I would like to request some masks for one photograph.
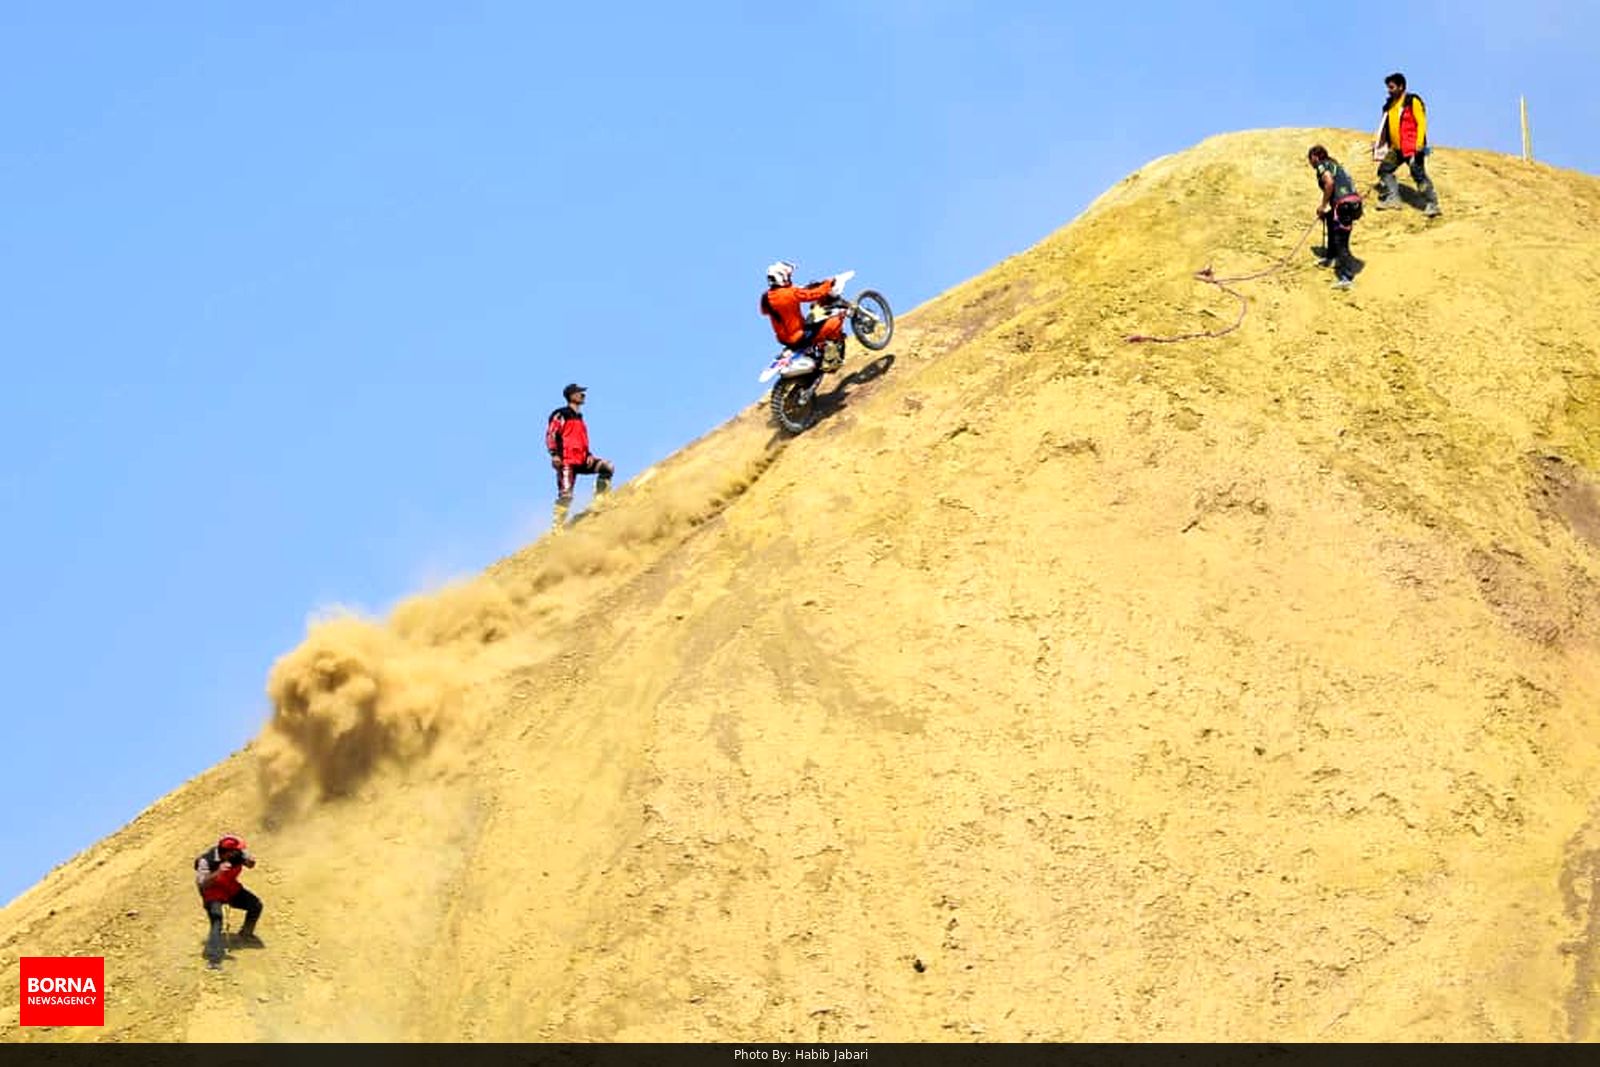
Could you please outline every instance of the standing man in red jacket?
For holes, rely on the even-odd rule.
[[[1418,192],[1425,198],[1424,214],[1431,218],[1440,215],[1437,193],[1425,170],[1425,158],[1428,153],[1426,108],[1421,96],[1406,91],[1406,77],[1397,71],[1386,78],[1387,99],[1383,107],[1383,118],[1374,147],[1374,154],[1386,148],[1378,169],[1378,180],[1381,192],[1375,208],[1382,210],[1401,207],[1396,173],[1403,161],[1407,165]]]
[[[261,947],[261,942],[254,931],[263,908],[261,900],[237,881],[243,868],[254,868],[256,861],[245,848],[245,842],[235,834],[223,834],[215,846],[195,859],[196,882],[210,925],[205,955],[212,968],[219,968],[224,954],[223,933],[224,907],[245,911],[245,920],[238,934],[238,942],[254,947]]]
[[[557,479],[557,497],[554,509],[554,531],[559,534],[564,527],[572,502],[576,476],[582,474],[597,475],[595,494],[597,500],[609,491],[614,468],[611,463],[592,454],[582,408],[586,400],[586,388],[574,383],[566,386],[563,393],[567,405],[552,412],[547,425],[546,444]]]

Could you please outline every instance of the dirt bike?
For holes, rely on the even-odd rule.
[[[842,365],[845,358],[845,336],[798,350],[784,347],[758,378],[763,383],[778,378],[771,391],[770,404],[775,421],[788,434],[799,434],[811,426],[817,419],[815,395],[822,378]],[[813,304],[807,316],[808,323],[819,323],[829,317],[844,317],[857,341],[868,350],[880,351],[890,343],[894,327],[893,314],[885,298],[875,290],[862,290],[853,300],[844,296],[844,288],[854,276],[855,271],[847,271],[834,278],[829,295]]]

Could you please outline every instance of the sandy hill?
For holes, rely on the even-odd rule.
[[[1446,216],[1367,212],[1353,245],[1367,265],[1353,294],[1334,293],[1303,251],[1289,269],[1250,285],[1246,323],[1226,338],[1158,347],[1123,338],[1231,323],[1236,305],[1190,272],[1255,270],[1293,247],[1316,201],[1303,149],[1321,139],[1365,177],[1354,131],[1275,130],[1218,137],[1129,175],[1066,229],[908,315],[882,363],[858,352],[831,416],[798,440],[779,440],[758,405],[621,489],[611,508],[456,587],[405,603],[387,621],[325,620],[271,670],[274,720],[253,745],[181,788],[0,911],[0,955],[104,954],[110,992],[106,1031],[20,1031],[14,983],[0,982],[0,1034],[9,1039],[1597,1039],[1600,1035],[1600,180],[1483,152],[1440,150],[1433,159]],[[247,882],[266,899],[265,950],[236,949],[221,973],[206,972],[189,861],[223,827],[244,831],[263,861]]]

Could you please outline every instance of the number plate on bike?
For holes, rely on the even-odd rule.
[[[760,383],[766,383],[776,376],[789,366],[793,358],[793,353],[786,350],[778,355],[768,367],[759,376]]]

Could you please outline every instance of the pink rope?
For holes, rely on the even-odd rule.
[[[1208,266],[1194,273],[1196,280],[1215,286],[1236,298],[1240,304],[1238,314],[1234,323],[1220,330],[1200,331],[1168,336],[1155,336],[1139,334],[1130,335],[1125,340],[1130,343],[1173,343],[1190,340],[1222,337],[1238,329],[1244,320],[1248,305],[1246,298],[1230,285],[1261,279],[1285,268],[1299,251],[1320,219],[1313,219],[1292,249],[1284,256],[1266,268],[1251,274],[1222,278],[1215,277],[1212,266]]]

